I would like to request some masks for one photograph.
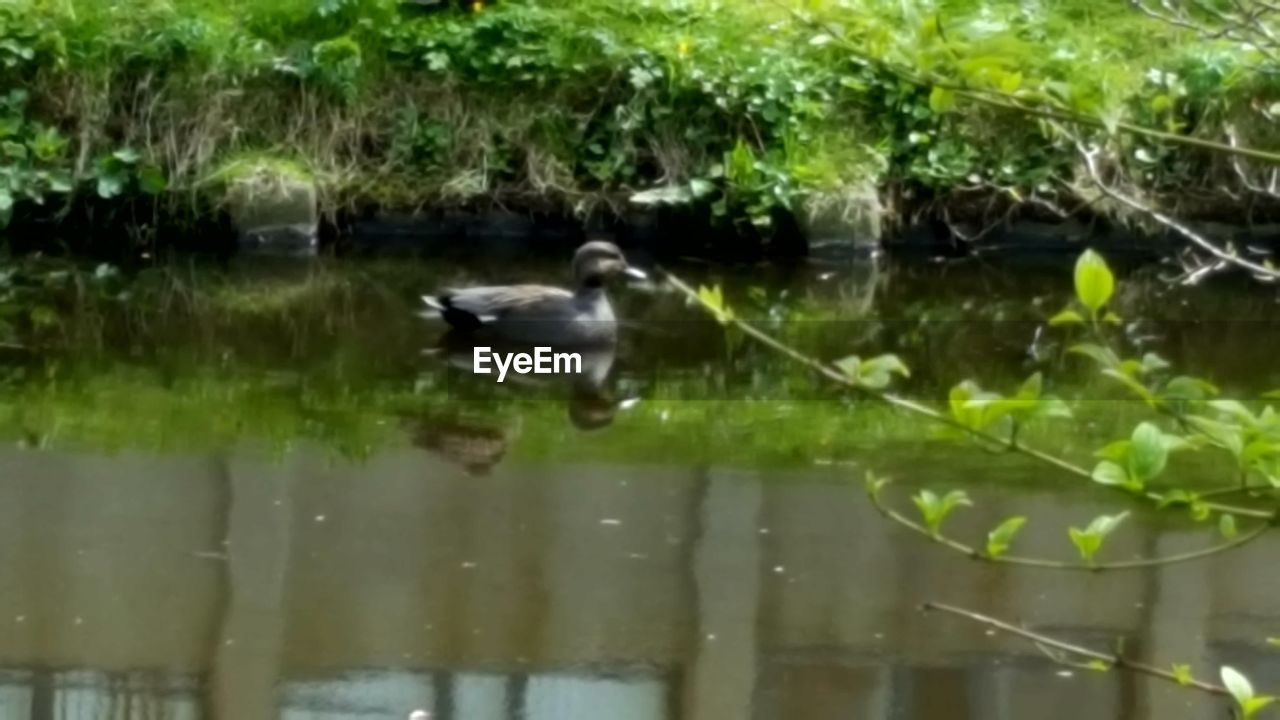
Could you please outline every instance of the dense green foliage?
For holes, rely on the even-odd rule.
[[[809,2],[518,0],[431,12],[392,0],[295,0],[273,3],[184,0],[6,0],[0,4],[0,134],[4,144],[0,212],[55,212],[72,191],[108,198],[158,195],[181,203],[189,191],[216,189],[219,168],[260,153],[301,163],[320,179],[326,208],[371,201],[404,206],[498,198],[586,211],[600,202],[703,202],[719,216],[767,226],[775,211],[829,209],[871,187],[904,210],[937,200],[960,205],[982,196],[1004,203],[1071,193],[1076,155],[1057,124],[967,99],[963,89],[1097,118],[1106,132],[1123,122],[1222,141],[1230,124],[1247,144],[1266,146],[1277,91],[1274,75],[1256,70],[1262,59],[1237,42],[1205,40],[1118,3],[912,2]],[[1158,191],[1236,177],[1231,168],[1207,154],[1134,136],[1119,143],[1116,163],[1130,181]]]

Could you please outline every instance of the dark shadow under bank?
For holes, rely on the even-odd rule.
[[[654,261],[688,259],[727,264],[771,262],[785,264],[806,260],[837,264],[882,250],[906,265],[975,260],[996,265],[1062,267],[1087,246],[1099,250],[1120,268],[1141,266],[1172,257],[1188,245],[1185,240],[1171,233],[1147,234],[1100,217],[1051,222],[1038,219],[1017,219],[982,229],[979,238],[967,241],[940,219],[929,218],[894,229],[879,241],[857,237],[807,237],[800,219],[789,213],[777,213],[768,229],[715,219],[705,209],[668,207],[596,212],[585,219],[555,208],[492,203],[458,207],[399,210],[369,206],[323,218],[319,231],[319,252],[348,257],[414,256],[440,258],[481,255],[493,259],[564,255],[589,238],[611,239],[633,254]],[[235,228],[226,210],[193,200],[186,203],[143,197],[118,202],[85,197],[64,208],[18,213],[4,234],[4,244],[15,254],[39,253],[80,257],[130,267],[146,266],[176,256],[204,256],[224,263],[241,252]],[[1217,224],[1201,226],[1214,241],[1233,245],[1257,261],[1280,254],[1280,224]]]

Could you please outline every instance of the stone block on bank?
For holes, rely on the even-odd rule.
[[[239,250],[255,254],[313,257],[317,253],[319,229],[318,190],[314,178],[293,164],[267,158],[259,158],[251,160],[242,160],[227,166],[218,174],[238,237]]]

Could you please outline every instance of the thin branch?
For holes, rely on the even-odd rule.
[[[859,44],[849,40],[839,30],[828,23],[814,18],[790,6],[781,5],[798,21],[831,37],[835,43],[862,63],[880,68],[900,79],[921,87],[938,87],[952,91],[958,97],[990,106],[1022,114],[1108,130],[1108,124],[1097,118],[1064,108],[1027,105],[1014,95],[1001,92],[976,90],[955,82],[939,78],[922,76],[907,69],[868,55]],[[1181,145],[1194,147],[1230,155],[1250,158],[1280,165],[1280,153],[1231,145],[1207,139],[1164,131],[1121,121],[1111,125],[1115,130]]]
[[[1280,271],[1244,259],[1217,246],[1179,221],[1124,194],[1107,185],[1102,179],[1098,171],[1095,157],[1098,151],[1086,149],[1080,141],[1076,140],[1077,146],[1085,161],[1087,170],[1094,184],[1107,196],[1120,203],[1149,217],[1187,239],[1200,248],[1222,261],[1249,271],[1262,278],[1272,281],[1280,279]]]
[[[1235,550],[1256,540],[1273,527],[1273,523],[1265,522],[1227,542],[1201,549],[1164,556],[1102,563],[1089,563],[1007,555],[994,556],[975,547],[945,536],[931,532],[928,528],[885,505],[878,492],[869,492],[872,503],[883,516],[892,521],[972,559],[991,563],[1059,570],[1069,570],[1093,572],[1144,569],[1194,561]]]
[[[981,624],[993,629],[1084,659],[1102,662],[1108,666],[1131,671],[1202,691],[1213,695],[1231,697],[1226,688],[1212,683],[1194,679],[1180,679],[1174,672],[1133,660],[1119,653],[1107,653],[1067,642],[1026,629],[998,619],[965,609],[937,602],[926,602],[920,608],[927,612],[932,611],[945,613]]]
[[[973,438],[1037,460],[1070,474],[1092,481],[1092,471],[1069,461],[1021,442],[1014,444],[1007,439],[969,426],[925,404],[891,393],[865,387],[854,382],[841,371],[794,349],[739,318],[733,317],[726,321],[770,349],[818,373],[824,378],[883,402],[963,433]],[[669,271],[659,267],[657,271],[678,291],[716,317],[723,317],[723,309],[710,305],[691,287]],[[1260,519],[1272,519],[1273,513],[1252,508],[1206,502],[1205,507],[1216,512],[1232,513],[1239,516]],[[1158,504],[1164,500],[1158,492],[1144,492],[1140,496]],[[1131,492],[1118,486],[1106,486],[1125,493]]]
[[[1252,181],[1238,157],[1233,157],[1231,161],[1233,169],[1246,189],[1257,194],[1276,199],[1280,199],[1280,189],[1277,184],[1280,180],[1280,169],[1272,168],[1270,172],[1270,179],[1266,188]],[[1229,143],[1234,147],[1238,145],[1237,137],[1234,128],[1228,126],[1226,130]]]
[[[1220,10],[1206,3],[1196,2],[1198,9],[1210,17],[1215,26],[1207,25],[1193,19],[1184,11],[1177,11],[1168,0],[1162,0],[1161,5],[1165,8],[1164,12],[1154,9],[1141,0],[1130,0],[1130,5],[1147,16],[1173,26],[1190,30],[1208,40],[1225,39],[1249,45],[1272,63],[1280,59],[1275,53],[1277,38],[1263,20],[1263,16],[1275,11],[1275,7],[1262,3],[1256,3],[1256,8],[1250,10],[1238,1],[1234,3],[1240,14],[1236,15]]]

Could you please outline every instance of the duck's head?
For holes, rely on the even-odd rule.
[[[581,246],[574,255],[573,264],[574,275],[579,285],[589,287],[600,287],[610,278],[623,275],[638,279],[647,279],[647,274],[629,265],[620,249],[612,243],[605,241],[591,241]]]

